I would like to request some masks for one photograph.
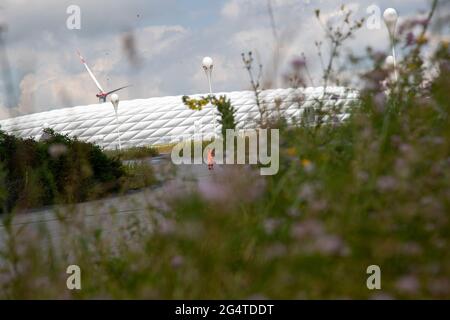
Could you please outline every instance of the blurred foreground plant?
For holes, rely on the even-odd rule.
[[[144,298],[165,299],[235,298],[338,299],[450,298],[450,134],[449,45],[442,42],[430,61],[437,72],[427,86],[416,86],[416,94],[410,95],[415,82],[403,81],[392,83],[392,71],[382,63],[383,59],[369,51],[373,67],[364,74],[362,80],[366,87],[361,93],[359,105],[349,110],[345,121],[313,127],[301,123],[280,128],[280,173],[274,176],[262,177],[250,166],[219,166],[214,176],[195,182],[169,181],[161,188],[161,197],[152,200],[146,193],[133,213],[120,215],[114,210],[91,224],[77,215],[75,221],[62,220],[63,235],[58,247],[45,245],[48,238],[12,228],[7,249],[1,250],[3,262],[0,266],[0,296],[8,298]],[[65,268],[74,262],[82,268],[82,291],[68,291],[65,287]],[[368,290],[366,268],[377,264],[381,269],[381,290]],[[123,221],[121,227],[113,232],[106,222],[109,218]],[[406,74],[409,66],[400,66]]]

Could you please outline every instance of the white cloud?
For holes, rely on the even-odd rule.
[[[241,9],[240,11],[240,6],[238,2],[233,0],[228,2],[223,6],[221,13],[223,17],[230,19],[236,18],[239,16]]]
[[[272,31],[269,27],[265,28],[257,28],[240,31],[235,33],[230,40],[230,45],[236,46],[236,47],[244,49],[265,48],[270,50],[274,40],[272,36]]]
[[[141,29],[136,31],[137,35],[137,42],[143,44],[143,49],[142,53],[146,54],[146,58],[150,58],[174,47],[181,40],[189,35],[189,31],[183,27],[179,25],[175,25],[171,26],[153,26]]]
[[[41,111],[51,108],[93,103],[97,101],[95,96],[97,89],[75,54],[75,47],[69,47],[59,48],[59,43],[48,42],[48,50],[39,52],[18,84],[20,92],[18,99],[18,105],[12,112],[19,114]],[[131,91],[142,97],[164,94],[161,89],[162,80],[155,76],[148,77],[143,81],[137,76],[130,77],[129,65],[122,52],[122,40],[125,33],[119,33],[105,38],[100,42],[82,42],[87,44],[79,43],[84,57],[104,89],[107,90],[132,83],[133,87],[119,92],[122,99],[132,98]],[[146,59],[160,59],[188,35],[188,31],[180,25],[168,26],[151,26],[135,30],[136,38],[136,43],[140,44],[138,54]],[[9,49],[13,61],[25,61],[30,55],[30,50],[25,43],[20,43]],[[8,116],[6,110],[1,110],[1,116]]]
[[[20,111],[27,112],[96,102],[95,87],[76,57],[75,50],[80,49],[100,82],[107,89],[129,84],[134,86],[121,92],[121,99],[144,98],[160,95],[186,94],[207,91],[204,74],[200,66],[201,58],[207,54],[215,58],[214,81],[214,91],[238,90],[248,88],[247,74],[243,68],[240,53],[250,50],[254,51],[270,77],[278,79],[292,56],[305,52],[311,65],[312,71],[319,80],[319,65],[313,42],[322,38],[322,31],[315,20],[314,9],[319,6],[324,15],[333,15],[343,1],[361,15],[365,15],[365,9],[374,1],[330,0],[323,1],[271,0],[278,35],[281,47],[279,59],[280,68],[276,74],[271,74],[274,54],[274,39],[266,0],[224,0],[218,4],[191,2],[189,8],[197,14],[191,17],[177,1],[133,0],[122,2],[78,0],[82,13],[82,31],[70,32],[65,28],[66,8],[73,1],[65,0],[49,0],[36,2],[8,0],[5,6],[9,23],[9,56],[16,80],[16,90],[20,92]],[[349,44],[356,51],[362,51],[367,44],[384,51],[388,47],[385,30],[370,30],[363,28]],[[403,17],[427,6],[422,0],[380,0],[376,3],[383,9],[389,6],[395,6]],[[138,67],[130,65],[122,50],[125,30],[133,30],[136,44],[136,51],[142,63]],[[0,105],[4,94],[0,84]],[[0,117],[7,113],[0,107]],[[109,11],[98,10],[108,6]]]

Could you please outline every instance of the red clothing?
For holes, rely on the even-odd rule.
[[[207,158],[208,164],[208,169],[211,170],[213,169],[214,163],[214,157],[213,152],[212,150],[208,150]]]

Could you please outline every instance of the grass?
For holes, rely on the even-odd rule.
[[[127,148],[123,150],[105,150],[104,152],[110,157],[117,157],[121,159],[122,160],[134,160],[152,157],[158,156],[160,152],[159,151],[158,149],[152,146],[136,146],[138,147],[133,147]]]
[[[157,181],[154,174],[154,170],[150,164],[137,162],[139,163],[134,163],[128,164],[124,166],[125,170],[125,176],[121,184],[122,188],[122,192],[130,190],[136,190],[144,188],[152,185],[156,183]]]
[[[427,103],[413,103],[390,115],[389,128],[385,128],[385,114],[376,113],[370,102],[353,111],[350,120],[337,127],[324,126],[317,128],[299,126],[282,131],[281,173],[271,178],[261,178],[250,168],[229,166],[216,180],[201,183],[198,188],[182,194],[167,192],[164,202],[165,210],[148,208],[147,215],[154,227],[153,231],[146,231],[130,216],[129,227],[114,234],[119,243],[115,246],[101,225],[83,227],[77,232],[69,225],[64,258],[58,259],[54,249],[27,242],[17,234],[11,234],[16,245],[25,246],[21,249],[10,247],[14,254],[8,253],[3,256],[18,262],[17,273],[6,271],[9,276],[1,291],[4,298],[56,297],[89,298],[162,298],[175,299],[268,297],[278,298],[449,298],[450,255],[447,249],[449,244],[450,180],[450,131],[447,126],[449,105],[436,105],[434,98]],[[83,290],[70,292],[65,289],[65,269],[69,263],[75,263],[82,268]],[[376,264],[380,266],[382,273],[382,291],[369,291],[366,286],[366,267]]]

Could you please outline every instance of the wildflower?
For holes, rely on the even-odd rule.
[[[257,293],[252,295],[247,298],[249,300],[268,300],[268,298],[267,297],[260,293]]]
[[[384,61],[385,61],[386,57],[386,54],[384,52],[378,51],[373,54],[373,60],[377,63],[379,64],[380,63]]]
[[[318,212],[326,210],[326,209],[328,206],[328,204],[326,200],[322,199],[319,200],[315,201],[314,200],[311,204],[311,209]]]
[[[287,210],[287,214],[291,217],[298,217],[302,214],[301,213],[297,207],[291,206],[293,207],[291,207]]]
[[[184,258],[182,256],[178,255],[174,256],[171,260],[171,265],[173,268],[177,268],[182,266],[184,263]]]
[[[175,224],[176,223],[172,220],[164,218],[163,218],[158,221],[159,222],[158,224],[159,230],[158,228],[159,233],[163,234],[164,235],[168,235],[174,233],[175,229],[176,229]]]
[[[450,293],[450,280],[447,278],[439,278],[441,279],[436,279],[429,282],[428,286],[427,286],[429,291],[434,295],[437,296],[448,296]]]
[[[302,165],[305,166],[309,165],[311,162],[307,159],[303,159],[302,161]]]
[[[312,199],[314,196],[314,188],[311,184],[305,183],[304,186],[303,184],[299,193],[299,197],[303,200],[312,200]]]
[[[407,163],[404,159],[400,158],[395,160],[395,170],[397,173],[399,177],[406,178],[409,176],[410,172],[410,170]]]
[[[263,223],[264,229],[266,233],[266,234],[270,235],[273,234],[276,229],[281,225],[281,220],[279,219],[268,218],[270,219],[266,219]]]
[[[208,180],[203,180],[203,179],[199,181],[199,191],[202,196],[207,200],[212,201],[225,201],[227,198],[228,194],[228,190],[226,187],[225,183],[220,183],[216,181]]]
[[[291,236],[295,238],[300,239],[304,238],[308,236],[319,236],[323,234],[324,234],[324,230],[323,226],[321,222],[317,220],[307,220],[302,223],[298,223],[294,225],[291,229]]]
[[[302,165],[306,172],[308,172],[308,173],[313,171],[314,170],[314,166],[312,162],[308,159],[303,159],[301,162]]]
[[[249,167],[240,167],[235,166],[231,167],[226,167],[216,175],[210,179],[203,179],[198,181],[198,190],[200,195],[207,201],[218,202],[225,205],[232,205],[241,202],[252,202],[261,196],[264,192],[266,185],[264,178],[260,176],[253,170]]]
[[[393,300],[394,298],[390,295],[386,293],[376,293],[370,297],[370,300]]]
[[[414,151],[413,147],[409,144],[405,143],[401,144],[400,143],[399,149],[401,153],[407,156],[412,157],[413,155],[413,151]]]
[[[248,194],[248,200],[252,201],[257,199],[261,197],[266,187],[266,182],[263,178],[258,176],[254,181],[253,181]]]
[[[296,57],[296,58],[292,60],[291,64],[292,68],[296,71],[298,71],[306,65],[306,61],[301,57]]]
[[[378,112],[381,113],[385,111],[386,100],[386,96],[384,92],[378,92],[373,98],[374,104]]]
[[[418,21],[418,23],[424,27],[426,27],[429,23],[429,19],[427,18],[425,18]]]
[[[397,182],[395,178],[391,176],[381,176],[377,181],[377,187],[380,192],[386,192],[391,191],[395,189],[397,185]]]
[[[422,35],[418,37],[416,41],[418,43],[416,44],[422,45],[427,43],[428,42],[428,38],[424,35]]]
[[[276,243],[267,247],[265,251],[265,258],[268,260],[272,260],[272,259],[281,257],[285,255],[287,251],[287,249],[285,245],[281,243]]]
[[[67,152],[67,148],[64,144],[58,143],[54,143],[49,146],[48,151],[49,155],[53,158],[58,158]]]
[[[416,39],[415,38],[413,33],[411,32],[409,32],[406,37],[406,42],[405,46],[410,46],[414,44]]]
[[[445,143],[445,139],[441,137],[431,137],[430,140],[431,143],[435,145],[443,145]]]
[[[369,174],[367,172],[363,171],[358,171],[356,175],[358,180],[360,180],[362,182],[367,182],[369,178]]]
[[[292,157],[296,155],[296,148],[294,147],[289,148],[287,150],[287,154]]]
[[[420,287],[420,284],[417,278],[413,275],[408,275],[401,278],[396,282],[395,286],[400,292],[408,294],[415,294],[419,291]]]
[[[324,235],[317,238],[312,248],[323,254],[328,255],[346,255],[349,251],[344,242],[341,238],[335,235]]]
[[[166,183],[165,184],[163,188],[163,194],[168,196],[169,197],[174,199],[182,197],[186,194],[185,193],[184,187],[179,181],[175,180],[171,180]]]
[[[383,88],[383,84],[381,84],[385,81],[389,74],[388,70],[376,69],[373,70],[369,72],[368,72],[363,75],[363,79],[365,80],[364,90],[362,91],[371,92],[380,92],[384,90]]]
[[[414,242],[409,242],[404,244],[403,244],[400,249],[405,255],[413,256],[417,256],[421,255],[423,251],[421,246],[418,244]]]

